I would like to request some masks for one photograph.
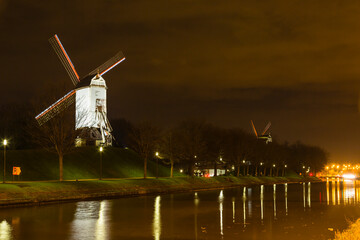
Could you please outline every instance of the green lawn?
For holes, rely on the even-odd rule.
[[[57,180],[59,176],[57,155],[41,149],[29,150],[9,150],[6,152],[7,156],[6,181],[12,180],[12,166],[21,167],[21,174],[18,180]],[[112,147],[106,147],[102,155],[103,165],[103,178],[118,178],[143,177],[143,161],[137,154],[130,150]],[[73,153],[64,156],[64,180],[79,179],[93,179],[99,177],[100,156],[97,148],[93,147],[76,148]],[[159,163],[159,176],[164,177],[169,176],[170,172],[168,165]],[[148,177],[156,176],[156,162],[152,160],[148,164]],[[2,167],[4,157],[0,157],[0,162]],[[175,172],[174,174],[179,176],[181,173]],[[2,174],[0,174],[0,179],[2,179]],[[16,181],[19,176],[15,176]]]

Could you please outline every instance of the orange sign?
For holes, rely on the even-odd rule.
[[[13,175],[20,175],[21,171],[21,168],[19,167],[13,167]]]

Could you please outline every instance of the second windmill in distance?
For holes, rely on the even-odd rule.
[[[252,120],[251,119],[251,124],[255,135],[257,138],[258,139],[264,140],[267,145],[270,142],[272,142],[272,138],[270,134],[271,133],[266,134],[269,129],[271,125],[271,122],[268,123],[261,134],[262,135],[258,135],[257,131],[254,124]]]

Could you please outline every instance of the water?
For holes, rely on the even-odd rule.
[[[244,187],[222,190],[194,192],[190,193],[96,201],[86,201],[46,206],[6,209],[0,209],[0,240],[9,239],[95,239],[99,240],[108,239],[256,239],[332,239],[336,229],[342,230],[349,225],[349,221],[353,221],[360,217],[360,182],[351,181],[347,182],[332,181],[324,183],[279,184],[275,185]]]

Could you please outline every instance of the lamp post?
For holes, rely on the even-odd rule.
[[[4,150],[4,166],[3,179],[3,183],[5,183],[6,171],[6,149],[7,141],[5,138],[3,142]]]
[[[100,152],[100,175],[99,180],[102,180],[102,156],[103,148],[101,145],[99,150]]]
[[[159,154],[157,151],[155,154],[156,158],[156,162],[157,166],[156,169],[156,178],[158,178],[158,164]]]

